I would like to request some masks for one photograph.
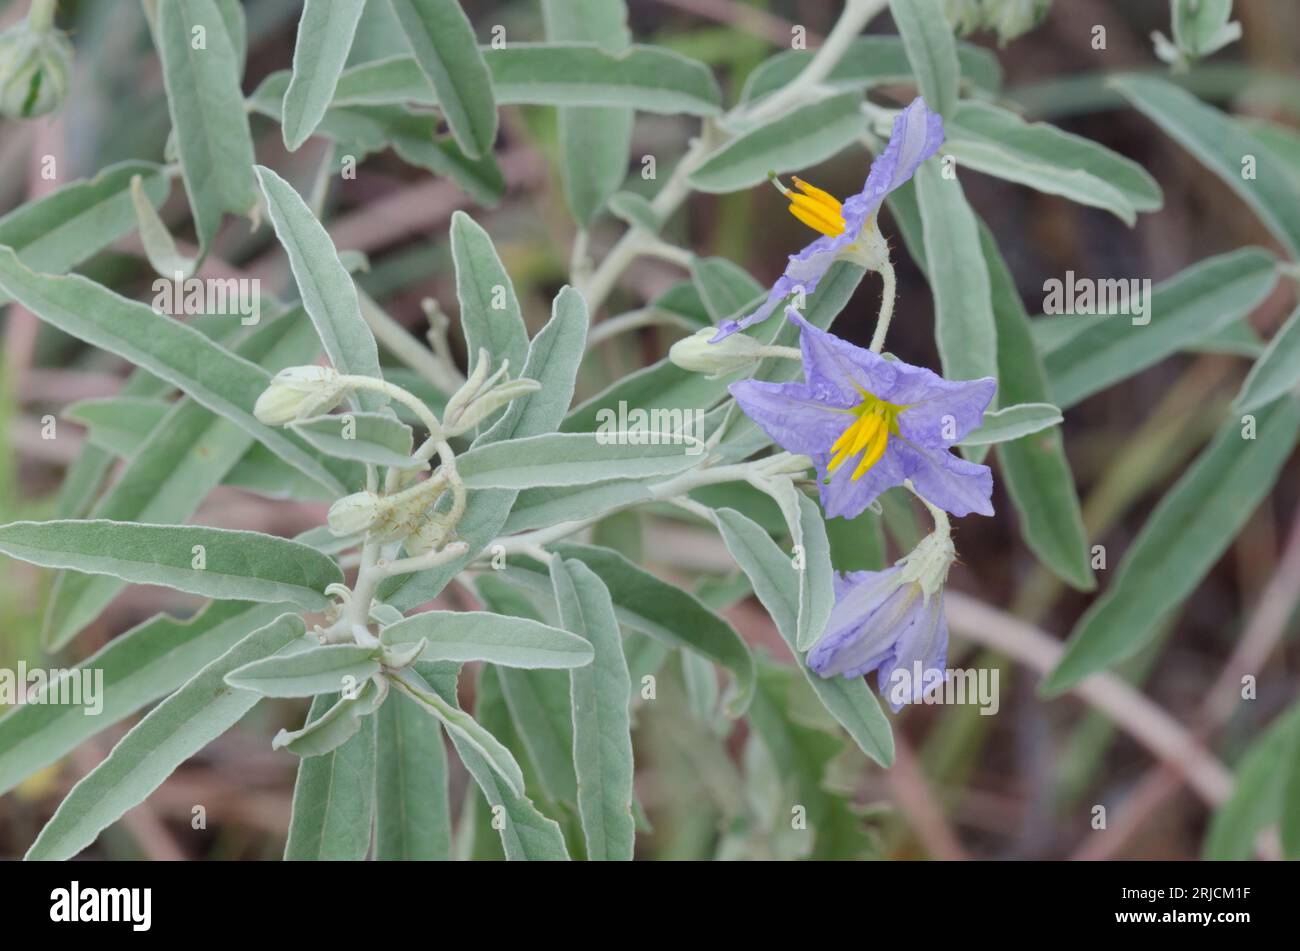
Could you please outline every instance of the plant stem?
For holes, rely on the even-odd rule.
[[[892,263],[886,261],[880,269],[882,280],[882,301],[877,323],[870,346],[871,352],[880,353],[883,349],[885,340],[892,318],[896,294],[896,278]]]

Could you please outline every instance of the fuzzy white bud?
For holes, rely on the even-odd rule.
[[[341,401],[349,388],[334,368],[311,365],[286,368],[275,375],[267,389],[260,395],[254,407],[254,416],[265,425],[281,425],[329,412]]]

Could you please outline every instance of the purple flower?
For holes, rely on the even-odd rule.
[[[873,219],[885,197],[912,177],[917,167],[938,149],[944,138],[943,120],[919,96],[896,117],[887,147],[872,163],[863,191],[841,203],[829,194],[795,178],[796,192],[779,186],[791,198],[790,212],[823,235],[791,257],[784,273],[773,285],[765,302],[755,311],[739,320],[723,321],[713,339],[715,343],[738,331],[767,319],[782,301],[801,287],[810,294],[835,260],[843,256],[853,257],[860,239],[878,237]]]
[[[948,631],[943,605],[942,587],[928,594],[922,581],[909,580],[906,565],[901,564],[881,571],[861,571],[840,575],[835,582],[836,602],[825,633],[807,654],[807,666],[823,677],[842,676],[853,679],[877,669],[878,688],[896,713],[904,703],[920,701],[927,688],[945,677]]]
[[[979,425],[997,387],[993,378],[950,382],[927,369],[891,360],[842,340],[807,323],[793,308],[787,308],[787,317],[800,326],[805,382],[770,383],[744,379],[729,388],[744,412],[786,450],[811,457],[817,469],[822,503],[828,517],[855,517],[881,493],[908,480],[927,501],[957,516],[994,513],[990,502],[992,482],[990,468],[960,459],[948,450]]]

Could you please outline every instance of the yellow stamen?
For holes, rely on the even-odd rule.
[[[770,175],[772,182],[790,201],[789,211],[799,220],[814,230],[831,237],[838,236],[844,232],[846,227],[841,204],[835,197],[823,190],[811,185],[796,176],[792,178],[796,188],[801,194],[797,194],[779,182],[774,175]]]
[[[851,477],[851,481],[856,481],[869,470],[883,457],[891,435],[897,436],[899,431],[897,417],[906,407],[886,402],[858,387],[863,399],[859,404],[843,411],[857,417],[831,445],[832,458],[827,467],[828,474],[833,473],[846,461],[861,454],[860,459]]]

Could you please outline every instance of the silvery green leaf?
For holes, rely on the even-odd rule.
[[[390,691],[390,695],[377,714],[377,752],[375,858],[381,860],[445,860],[451,858],[451,813],[449,797],[447,755],[438,721],[426,714],[415,701],[398,691]]]
[[[530,436],[553,431],[563,417],[572,399],[577,369],[584,353],[589,322],[588,311],[580,294],[567,286],[556,296],[551,319],[531,342],[521,375],[539,382],[540,389],[513,402],[494,425],[476,440],[476,445],[486,445],[499,440]],[[472,493],[464,516],[458,526],[458,535],[470,544],[471,551],[448,566],[409,575],[381,588],[381,598],[404,611],[430,600],[489,543],[500,534],[516,496],[514,490],[490,490]]]
[[[387,682],[369,679],[364,682],[354,697],[342,696],[320,716],[310,720],[298,731],[280,730],[272,740],[272,750],[286,749],[301,757],[319,756],[333,752],[354,737],[366,723],[366,718],[374,714],[385,701],[388,694]]]
[[[247,52],[247,25],[242,0],[215,0],[227,35],[235,52],[237,74],[242,81],[246,64]]]
[[[364,859],[370,847],[376,796],[375,720],[364,721],[358,732],[336,749],[322,755],[305,757],[300,761],[293,795],[292,814],[284,856],[285,860],[338,860],[359,861]],[[314,720],[324,715],[334,703],[334,697],[322,694],[313,701],[307,719]]]
[[[1041,686],[1044,693],[1056,694],[1073,686],[1086,676],[1138,652],[1158,630],[1158,620],[1181,603],[1193,591],[1271,489],[1300,432],[1300,403],[1287,395],[1254,413],[1252,438],[1243,438],[1244,419],[1230,416],[1212,442],[1162,499],[1126,552],[1105,594],[1093,603],[1074,628],[1063,657]]]
[[[876,86],[914,83],[914,77],[902,39],[896,36],[869,35],[856,37],[820,85],[835,91],[862,90]],[[742,102],[756,101],[787,85],[809,64],[815,54],[811,51],[786,50],[767,59],[748,75],[741,97]],[[982,93],[998,93],[1002,85],[1002,71],[995,54],[989,50],[960,41],[956,46],[962,79]]]
[[[334,457],[399,468],[412,468],[413,432],[408,425],[385,413],[371,413],[357,412],[312,417],[291,424],[291,428],[309,444],[319,451]]]
[[[961,442],[961,446],[984,446],[1011,441],[1056,425],[1064,420],[1058,407],[1045,403],[1020,403],[985,413],[982,424]]]
[[[529,346],[527,331],[513,285],[486,231],[465,213],[457,211],[452,216],[450,231],[453,261],[455,268],[461,323],[469,353],[476,356],[480,348],[486,348],[492,356],[494,367],[508,360],[514,376],[522,366]]]
[[[381,639],[387,647],[398,647],[426,639],[423,661],[453,661],[462,663],[477,660],[513,667],[527,668],[565,669],[589,664],[593,657],[591,646],[575,634],[529,619],[479,612],[428,611],[407,618],[381,631]]]
[[[324,609],[329,602],[322,592],[327,585],[344,580],[341,571],[332,560],[306,545],[260,533],[193,526],[150,525],[102,520],[54,520],[43,522],[19,521],[0,526],[0,552],[34,564],[95,574],[107,574],[131,583],[162,585],[206,597],[267,602],[290,602],[311,610]],[[192,567],[200,556],[205,561],[202,568]]]
[[[513,788],[474,745],[464,735],[448,730],[460,758],[482,791],[496,817],[498,808],[505,820],[499,829],[506,857],[512,860],[565,860],[569,858],[562,831],[556,822],[542,815],[520,789]],[[454,691],[435,683],[431,686],[426,682],[423,687],[438,696],[445,705],[455,708]]]
[[[689,182],[696,189],[707,192],[729,192],[751,187],[764,181],[770,172],[784,173],[818,165],[860,139],[867,126],[867,120],[861,109],[861,93],[850,92],[825,98],[797,109],[758,127],[747,130],[715,152],[689,176]]]
[[[0,720],[0,793],[7,792],[25,777],[54,762],[92,736],[168,694],[250,632],[276,619],[285,609],[285,605],[257,605],[230,601],[210,603],[185,621],[161,614],[126,631],[70,671],[67,676],[102,676],[98,715],[86,716],[86,707],[68,704],[25,703],[10,708]]]
[[[154,204],[145,191],[142,178],[135,176],[131,182],[130,191],[132,206],[136,216],[140,241],[150,264],[159,275],[172,280],[180,281],[190,278],[198,262],[179,253],[171,234],[159,216]]]
[[[1251,139],[1245,128],[1230,117],[1199,100],[1189,93],[1160,79],[1131,75],[1111,78],[1109,85],[1119,90],[1133,106],[1153,121],[1233,190],[1251,207],[1292,256],[1300,255],[1300,204],[1294,201],[1295,184],[1284,163],[1262,141]],[[1247,158],[1251,159],[1249,176],[1245,174]]]
[[[819,506],[796,488],[789,478],[762,479],[757,485],[777,503],[790,534],[795,551],[790,564],[802,563],[802,568],[795,567],[797,585],[795,644],[798,650],[807,652],[822,635],[834,604],[833,574],[826,528]]]
[[[1077,202],[1110,211],[1131,227],[1135,222],[1137,212],[1158,210],[1164,202],[1160,186],[1141,166],[1085,138],[1067,133],[1046,123],[1026,123],[1015,114],[986,102],[962,101],[946,128],[944,151],[956,157],[959,165],[1032,187],[1045,193],[1061,195]]]
[[[236,669],[226,676],[226,682],[233,686],[269,697],[306,697],[335,692],[352,693],[380,670],[379,651],[373,647],[344,643],[317,645],[285,658],[267,658]]]
[[[1285,393],[1294,391],[1300,387],[1300,308],[1296,308],[1275,334],[1245,379],[1234,404],[1234,411],[1243,413],[1255,410]]]
[[[125,466],[91,511],[95,517],[121,521],[173,524],[189,520],[209,491],[257,448],[250,434],[230,421],[215,415],[188,397],[166,408],[162,417],[132,447]],[[83,626],[91,622],[124,586],[110,576],[61,573],[54,582],[42,634],[47,649],[54,650],[67,643]],[[319,343],[308,323],[295,318],[293,312],[258,328],[235,348],[238,355],[273,368],[309,362],[319,351]],[[118,415],[118,422],[129,421],[130,411]],[[123,392],[142,389],[129,383]]]
[[[365,5],[364,0],[306,0],[298,25],[293,57],[293,74],[284,98],[282,128],[284,144],[289,151],[296,151],[312,133],[323,117],[333,97],[335,86],[347,60],[357,25]]]
[[[0,218],[0,244],[13,249],[23,263],[35,271],[62,274],[134,230],[136,221],[130,195],[130,183],[135,176],[141,177],[144,192],[153,206],[161,203],[168,192],[168,183],[161,166],[149,162],[128,161],[107,167],[92,178],[73,182],[41,198],[21,205]],[[8,296],[0,292],[0,303],[8,302]]]
[[[271,169],[258,165],[256,172],[277,237],[287,253],[304,306],[321,339],[326,354],[338,372],[382,379],[376,344],[372,332],[361,316],[356,289],[341,262],[328,234],[296,191]],[[368,391],[356,394],[362,409],[376,409],[388,402],[384,396]]]
[[[903,42],[917,84],[929,107],[946,118],[953,114],[957,101],[960,70],[955,39],[943,12],[940,0],[889,0],[890,11]]]
[[[474,28],[456,0],[389,0],[404,30],[416,63],[436,94],[439,107],[458,143],[467,156],[474,159],[491,152],[496,135],[498,119],[493,94],[493,82],[475,39]]]
[[[662,226],[662,222],[648,199],[634,192],[620,191],[612,195],[607,202],[611,213],[632,227],[640,227],[652,234],[657,234]]]
[[[634,116],[630,107],[567,107],[559,109],[558,116],[562,179],[567,202],[578,224],[587,226],[626,178]],[[631,35],[627,27],[627,9],[624,0],[543,0],[542,8],[548,40],[593,42],[615,54],[630,45]]]
[[[1293,705],[1290,710],[1278,717],[1258,739],[1254,740],[1236,765],[1232,796],[1217,808],[1209,824],[1202,847],[1202,858],[1209,861],[1244,861],[1254,856],[1258,836],[1279,819],[1283,821],[1284,850],[1286,850],[1287,819],[1294,814],[1296,800],[1289,798],[1295,787],[1287,782],[1294,773],[1294,765],[1300,756],[1300,707]],[[1287,850],[1286,858],[1294,858],[1293,854]]]
[[[29,860],[58,860],[71,858],[92,843],[101,831],[143,800],[168,778],[177,766],[235,724],[261,699],[258,695],[235,689],[224,682],[225,675],[235,668],[301,644],[305,626],[299,617],[285,615],[249,634],[202,669],[134,726],[99,765],[84,777],[64,799],[24,857]]]
[[[423,638],[411,643],[382,649],[382,661],[385,666],[392,669],[399,669],[409,666],[417,661],[425,651],[428,642]],[[370,617],[379,621],[382,627],[388,627],[403,620],[403,616],[389,605],[375,604],[371,608]]]
[[[252,414],[252,407],[271,379],[267,371],[221,347],[196,329],[152,310],[148,305],[129,300],[81,276],[57,277],[38,274],[24,267],[11,250],[0,247],[0,285],[41,319],[86,342],[117,354],[180,388],[208,409],[231,420],[284,459],[331,491],[343,495],[346,486],[294,438],[259,422]]]
[[[427,712],[437,718],[448,732],[463,759],[467,750],[487,764],[495,775],[505,781],[512,796],[521,797],[525,796],[522,771],[510,751],[503,744],[472,717],[427,684],[415,670],[407,670],[395,675],[396,683]],[[466,767],[474,770],[467,761]]]
[[[585,485],[523,489],[518,495],[502,530],[502,534],[510,534],[600,515],[638,503],[652,501],[654,497],[645,483],[632,480],[615,480],[610,482]]]
[[[1051,387],[1051,401],[1063,409],[1170,356],[1192,342],[1247,315],[1269,294],[1277,279],[1276,262],[1268,252],[1257,248],[1245,248],[1202,260],[1155,287],[1145,303],[1147,309],[1142,318],[1121,314],[1107,316],[1071,318],[1089,321],[1089,326],[1044,356],[1044,364]]]
[[[870,688],[864,679],[823,678],[813,673],[805,663],[805,651],[799,649],[796,642],[800,589],[797,573],[790,560],[759,525],[732,509],[717,510],[718,525],[728,549],[753,584],[754,590],[795,657],[797,665],[825,707],[846,730],[867,756],[884,766],[893,764],[894,746],[891,728]]]
[[[611,549],[565,543],[554,547],[561,557],[580,560],[597,574],[610,592],[618,619],[622,625],[651,636],[671,647],[690,649],[728,670],[733,675],[734,687],[727,705],[728,714],[734,718],[743,713],[752,695],[755,674],[754,661],[748,647],[729,623],[706,607],[698,598],[676,585],[665,582]],[[526,589],[546,593],[551,590],[547,569],[528,559],[515,557],[510,560],[501,577]]]
[[[632,815],[634,765],[629,710],[631,683],[621,641],[621,636],[610,595],[600,578],[582,562],[551,559],[551,578],[562,625],[591,644],[595,656],[591,665],[570,671],[573,728],[573,757],[577,779],[578,806],[589,860],[632,860],[635,843],[635,826]]]
[[[991,302],[991,293],[987,267],[981,251],[977,221],[956,178],[945,178],[934,160],[922,164],[915,173],[915,191],[922,225],[925,254],[928,261],[942,261],[944,266],[931,268],[929,276],[935,308],[935,334],[944,374],[949,379],[966,380],[997,376],[997,335]]]
[[[695,259],[691,265],[692,279],[710,315],[715,322],[734,316],[740,311],[756,304],[766,293],[766,289],[755,280],[745,269],[726,259],[713,257]]]
[[[604,430],[596,433],[553,433],[477,446],[457,458],[457,468],[469,489],[498,488],[521,490],[540,487],[577,485],[623,478],[646,478],[673,474],[695,466],[703,459],[703,444],[697,437],[634,431],[630,433]],[[648,442],[652,438],[662,440],[657,443]]]
[[[713,379],[705,375],[686,370],[665,359],[632,372],[576,407],[565,416],[561,428],[564,432],[592,432],[598,429],[603,419],[626,419],[641,418],[662,420],[670,429],[694,418],[695,412],[707,410],[727,396],[727,386],[745,375],[742,370]]]
[[[219,10],[214,0],[158,0],[155,36],[184,180],[201,247],[205,252],[220,224],[222,213],[250,214],[258,203],[258,192],[253,174],[254,152],[240,85],[240,58],[227,32]]]

